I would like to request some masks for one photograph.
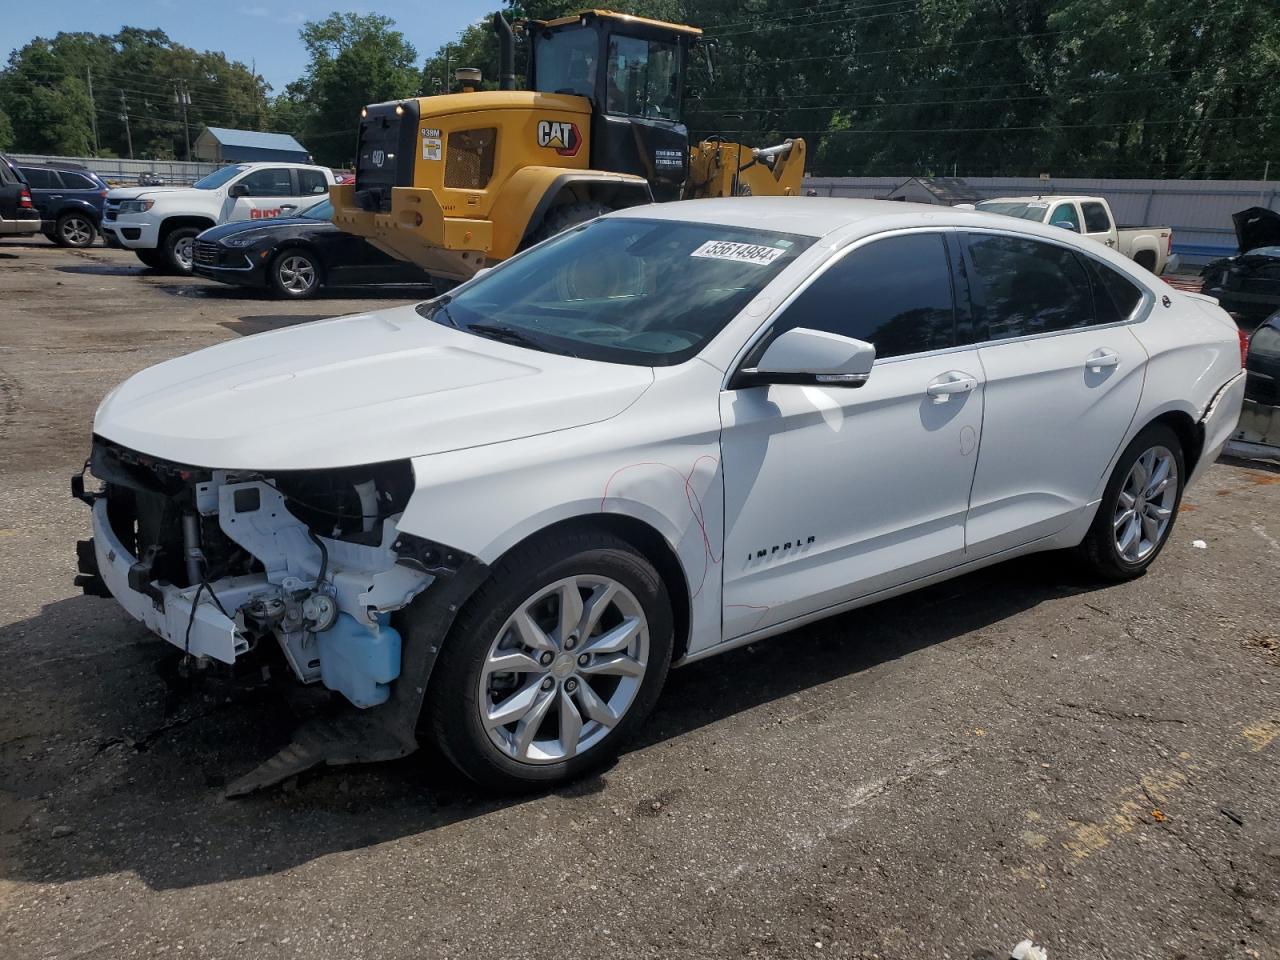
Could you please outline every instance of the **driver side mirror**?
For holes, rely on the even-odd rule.
[[[241,198],[249,196],[249,188],[247,184],[240,182],[230,186],[228,190],[228,196],[231,198]]]
[[[780,334],[766,349],[756,367],[740,370],[732,386],[736,388],[774,383],[860,388],[869,378],[875,358],[875,346],[867,342],[827,332],[798,327]]]
[[[1072,232],[1079,233],[1079,228],[1075,223],[1068,221],[1056,221],[1054,225]]]

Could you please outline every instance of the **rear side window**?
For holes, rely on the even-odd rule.
[[[1111,221],[1106,209],[1102,204],[1095,202],[1087,202],[1082,204],[1082,209],[1088,233],[1109,232],[1111,228]]]
[[[60,176],[65,187],[72,190],[96,190],[100,189],[95,181],[88,176],[80,173],[68,171],[61,171]]]
[[[45,168],[32,167],[30,168],[21,168],[24,175],[30,187],[36,189],[60,189],[61,185],[55,172]]]
[[[298,170],[299,188],[300,195],[305,196],[321,195],[328,192],[328,183],[322,172],[310,170]]]
[[[1121,321],[1127,319],[1132,315],[1142,298],[1142,290],[1118,272],[1090,258],[1085,258],[1094,284],[1096,321],[1101,324]]]
[[[986,340],[999,340],[1084,327],[1096,323],[1092,289],[1089,276],[1080,258],[1067,248],[1026,238],[998,235],[970,234],[967,238],[968,253],[976,275],[974,281],[986,322]]]
[[[816,278],[787,309],[774,328],[769,339],[791,328],[802,327],[833,333],[873,343],[879,359],[950,347],[956,343],[954,302],[948,254],[942,234],[909,234],[879,240],[849,253]]]

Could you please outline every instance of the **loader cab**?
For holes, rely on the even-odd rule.
[[[525,25],[530,41],[528,88],[541,92],[579,95],[590,100],[592,107],[589,160],[591,168],[644,176],[658,201],[678,199],[688,173],[689,153],[688,131],[682,119],[685,67],[690,49],[702,35],[697,28],[603,11],[591,11],[552,21],[530,21]]]

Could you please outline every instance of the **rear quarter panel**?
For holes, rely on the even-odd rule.
[[[1198,425],[1222,387],[1239,374],[1241,369],[1238,333],[1234,321],[1216,305],[1181,293],[1156,281],[1148,285],[1156,294],[1156,304],[1146,320],[1133,326],[1133,332],[1148,354],[1147,370],[1138,410],[1124,445],[1138,432],[1161,415],[1171,412],[1186,413]]]

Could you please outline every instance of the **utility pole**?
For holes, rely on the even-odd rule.
[[[96,121],[96,103],[94,97],[91,67],[86,66],[86,71],[88,94],[91,104],[91,110],[90,114],[92,131],[94,143],[94,155],[97,156],[100,151],[97,122]]]
[[[450,71],[451,63],[451,44],[445,44],[445,66],[443,83],[444,91],[446,94],[451,92],[451,75]]]
[[[129,120],[127,101],[123,89],[118,90],[121,108],[121,112],[118,117],[123,121],[125,128],[129,159],[133,159],[134,157]]]
[[[188,110],[191,100],[185,80],[174,79],[175,98],[175,103],[181,104],[186,148],[186,161],[191,162],[191,146],[188,121]]]

